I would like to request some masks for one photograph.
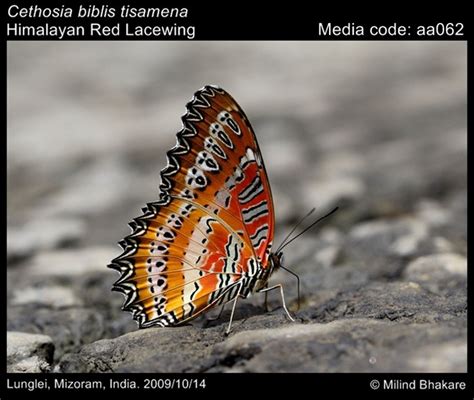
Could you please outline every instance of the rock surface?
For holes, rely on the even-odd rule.
[[[28,373],[49,372],[51,369],[51,364],[53,360],[54,348],[52,340],[49,336],[19,332],[13,332],[7,331],[7,372],[19,372]]]
[[[65,352],[74,350],[83,344],[100,339],[104,334],[104,327],[103,316],[99,313],[91,309],[74,307],[57,310],[48,307],[40,306],[36,307],[28,305],[29,306],[15,306],[10,308],[7,318],[7,330],[22,330],[22,331],[48,335],[52,338],[56,347],[55,358],[57,359]]]
[[[7,287],[8,371],[23,372],[461,372],[467,369],[467,205],[466,44],[461,42],[179,43],[48,42],[40,43],[15,42],[8,45],[8,232]],[[297,312],[297,283],[292,275],[280,270],[271,279],[284,285],[287,302],[297,321],[292,324],[283,314],[278,292],[269,294],[270,312],[264,312],[262,295],[238,303],[231,334],[224,336],[230,313],[227,309],[219,321],[206,320],[219,312],[215,310],[180,328],[138,330],[130,315],[121,311],[122,296],[109,290],[118,276],[106,266],[120,251],[114,244],[128,233],[127,223],[139,214],[140,207],[158,197],[158,170],[165,165],[165,153],[174,143],[184,105],[194,91],[210,82],[228,89],[242,105],[255,128],[271,182],[276,208],[276,245],[304,213],[316,206],[318,216],[338,205],[340,211],[285,249],[285,264],[301,277],[301,305]]]

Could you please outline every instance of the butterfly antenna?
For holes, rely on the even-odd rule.
[[[305,233],[313,227],[318,223],[324,219],[328,217],[334,213],[338,210],[338,207],[335,207],[334,209],[325,215],[319,218],[314,222],[312,223],[306,228],[301,232],[292,238],[290,239],[284,244],[280,246],[279,251],[282,251],[284,247],[285,247],[299,237]]]
[[[297,284],[298,302],[298,311],[300,307],[300,279],[298,275],[294,272],[287,268],[281,265],[280,264],[280,268],[284,269],[286,271],[294,276],[297,280]]]
[[[286,240],[291,236],[294,232],[304,221],[307,218],[315,211],[315,208],[312,208],[309,212],[298,221],[292,229],[285,237],[275,252],[276,253],[278,253],[284,245]]]

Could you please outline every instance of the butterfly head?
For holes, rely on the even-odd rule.
[[[277,270],[283,266],[284,264],[284,256],[282,252],[281,251],[276,253],[271,253],[269,257],[269,266],[272,271],[273,272]]]
[[[265,287],[271,275],[277,270],[282,267],[283,263],[283,255],[282,251],[277,253],[270,253],[268,258],[268,262],[266,267],[261,269],[261,274],[257,281],[256,287],[256,291]]]

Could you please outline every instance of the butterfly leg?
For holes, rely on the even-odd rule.
[[[282,301],[282,306],[288,317],[291,321],[295,322],[295,319],[292,317],[287,308],[285,300],[283,288],[282,284],[278,284],[269,288],[267,287],[260,290],[259,291],[260,293],[264,293],[266,294],[270,291],[278,288],[280,289],[280,293]]]
[[[231,313],[228,327],[225,334],[227,335],[230,333],[232,324],[237,301],[239,298],[240,297],[244,298],[240,293],[242,286],[240,286],[238,291],[237,294],[233,300],[232,298],[233,303]]]
[[[268,301],[268,293],[266,290],[264,293],[264,305],[263,305],[265,312],[269,312]],[[266,289],[268,288],[268,284],[269,283],[265,284],[264,289]]]

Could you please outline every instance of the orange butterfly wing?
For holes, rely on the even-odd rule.
[[[262,270],[266,268],[273,238],[274,218],[271,190],[256,138],[251,126],[243,111],[228,93],[216,86],[207,86],[196,93],[187,106],[187,113],[182,117],[183,129],[177,133],[177,145],[167,153],[169,163],[161,172],[160,199],[147,205],[142,216],[137,218],[130,224],[133,232],[120,243],[125,251],[109,265],[122,274],[113,289],[123,292],[126,297],[123,309],[131,312],[141,327],[153,325],[165,326],[178,324],[195,317],[210,307],[244,293],[248,294]]]

